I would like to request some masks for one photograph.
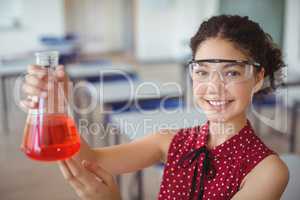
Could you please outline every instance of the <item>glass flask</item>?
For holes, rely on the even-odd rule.
[[[30,158],[34,160],[45,161],[55,161],[67,159],[80,150],[80,138],[68,104],[64,97],[63,90],[58,81],[48,79],[48,86],[47,97],[29,97],[32,98],[36,98],[38,103],[38,107],[34,109],[29,109],[24,131],[23,141],[21,147],[22,151]],[[36,58],[36,64],[47,68],[49,74],[53,73],[58,63],[59,53],[54,51],[40,52],[35,54]]]

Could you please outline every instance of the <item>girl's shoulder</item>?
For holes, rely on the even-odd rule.
[[[284,177],[288,177],[288,171],[286,166],[284,162],[280,158],[278,154],[267,146],[257,135],[253,134],[251,137],[250,142],[245,147],[246,152],[243,157],[243,172],[242,176],[243,178],[240,187],[242,187],[247,181],[251,182],[252,178],[250,177],[255,177],[260,176],[263,174],[273,176],[271,175],[274,171],[280,177],[284,179]]]
[[[253,168],[247,175],[242,182],[240,186],[240,190],[244,187],[251,188],[259,183],[263,189],[263,187],[267,187],[272,187],[273,192],[275,191],[280,193],[281,194],[286,186],[288,182],[289,178],[289,171],[287,165],[281,160],[279,156],[275,154],[271,154],[266,157]],[[257,180],[259,179],[260,181]]]

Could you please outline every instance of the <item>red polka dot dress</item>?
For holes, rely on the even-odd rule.
[[[209,126],[208,122],[204,125],[191,128],[181,129],[173,138],[169,148],[167,162],[164,171],[158,199],[163,200],[171,199],[174,200],[192,200],[196,199],[211,200],[220,200],[231,199],[238,191],[243,178],[262,160],[269,155],[276,153],[269,149],[255,134],[248,119],[247,124],[236,134],[223,143],[209,150],[206,146],[208,140]]]

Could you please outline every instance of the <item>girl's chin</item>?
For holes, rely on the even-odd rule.
[[[225,115],[215,114],[206,113],[206,116],[209,121],[214,122],[226,122],[228,121],[230,117]]]
[[[207,120],[211,121],[212,122],[220,122],[225,123],[223,122],[228,122],[243,114],[245,112],[243,111],[238,111],[233,109],[232,111],[231,109],[231,112],[220,113],[216,112],[214,113],[210,111],[209,112],[205,111],[204,112],[206,116]]]

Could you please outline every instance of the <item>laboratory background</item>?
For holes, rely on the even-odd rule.
[[[53,200],[68,200],[79,199],[73,190],[63,177],[57,164],[33,161],[27,157],[21,150],[27,114],[18,104],[18,98],[22,98],[22,94],[18,95],[18,85],[24,76],[28,65],[36,63],[35,52],[59,50],[59,63],[64,65],[72,81],[86,86],[78,90],[73,104],[78,108],[85,108],[92,102],[96,102],[92,112],[72,112],[78,128],[81,118],[88,127],[80,132],[92,147],[98,147],[130,142],[157,130],[156,124],[187,126],[183,119],[191,120],[195,116],[189,72],[186,64],[191,58],[191,51],[189,47],[189,41],[201,23],[212,16],[223,14],[235,14],[246,16],[260,24],[265,31],[269,33],[281,49],[287,66],[284,74],[285,82],[275,93],[262,96],[254,102],[249,112],[249,117],[257,134],[269,147],[277,152],[289,167],[290,173],[290,181],[282,199],[287,200],[300,200],[300,31],[300,1],[296,0],[25,0],[0,0],[0,200],[36,199]],[[128,173],[116,178],[124,200],[151,200],[157,198],[163,171],[163,165],[156,165],[134,173]],[[120,108],[130,101],[128,78],[134,86],[148,81],[158,85],[159,95],[155,94],[153,88],[145,87],[138,91],[143,98],[135,97],[141,107],[148,111],[158,111],[151,114],[141,114],[135,106],[128,106],[120,112]],[[167,110],[178,109],[189,110],[187,114],[174,114],[161,111],[161,107]],[[106,91],[102,96],[98,94],[100,82]],[[148,119],[149,124],[146,128],[143,119]],[[97,126],[112,123],[113,127]],[[84,88],[95,88],[89,90]]]

